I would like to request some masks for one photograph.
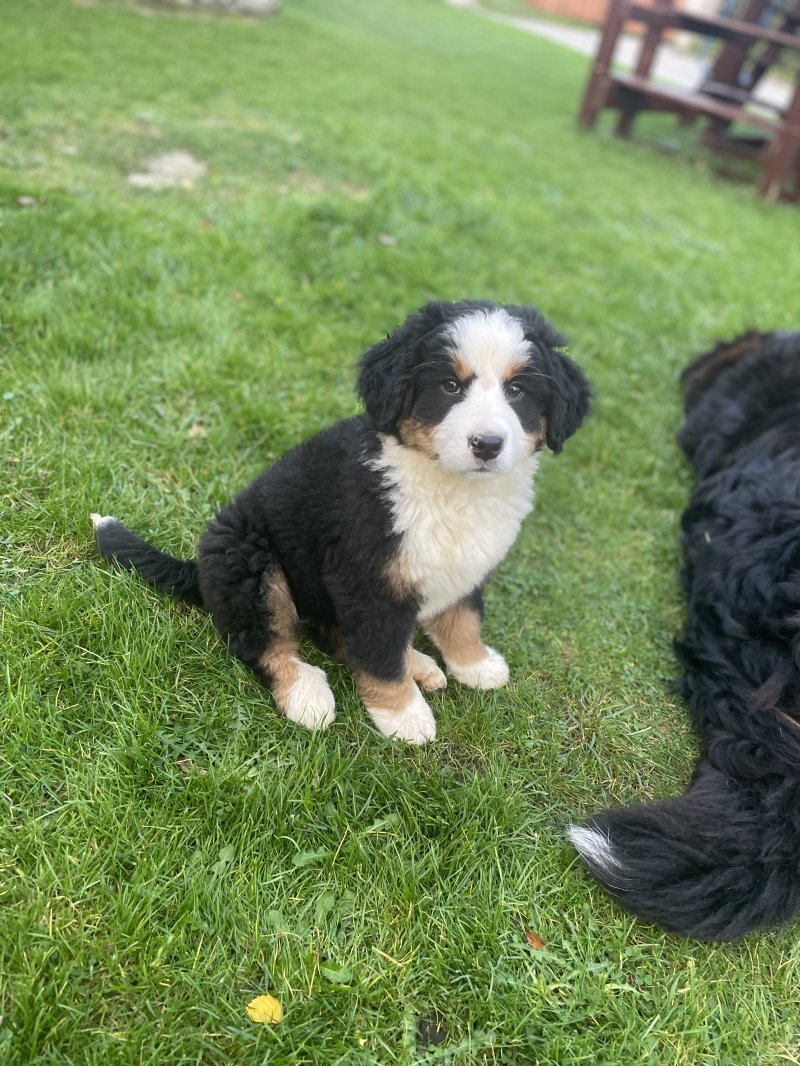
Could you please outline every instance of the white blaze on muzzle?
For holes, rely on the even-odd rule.
[[[502,384],[498,380],[491,384],[477,377],[469,386],[465,398],[455,405],[435,430],[432,442],[442,466],[454,472],[496,473],[501,474],[510,472],[522,458],[528,454],[523,429],[505,394]]]
[[[522,426],[505,393],[504,382],[513,367],[529,359],[531,349],[520,323],[501,308],[490,311],[478,311],[455,320],[448,330],[454,354],[474,375],[465,395],[444,418],[433,435],[433,443],[442,465],[453,472],[474,473],[485,477],[487,473],[504,474],[510,472],[529,452]]]

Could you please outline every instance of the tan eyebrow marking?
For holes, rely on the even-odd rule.
[[[460,353],[456,351],[450,353],[452,367],[454,372],[461,382],[465,382],[474,377],[474,372]]]
[[[508,382],[518,374],[523,372],[529,368],[529,360],[522,358],[515,360],[508,364],[503,374],[503,381]]]

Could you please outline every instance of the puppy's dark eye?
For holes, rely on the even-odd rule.
[[[524,389],[518,382],[512,382],[507,384],[505,388],[506,395],[511,399],[518,399],[523,395]]]
[[[458,394],[462,388],[461,384],[457,379],[451,378],[444,381],[441,386],[444,392],[453,395]]]

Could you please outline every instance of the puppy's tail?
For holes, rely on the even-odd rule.
[[[160,551],[130,531],[114,517],[91,514],[96,543],[101,555],[116,562],[124,568],[134,570],[154,586],[189,604],[199,606],[203,603],[198,581],[198,571],[196,562],[180,560]]]
[[[590,872],[621,905],[638,916],[677,933],[702,940],[732,941],[759,927],[789,920],[800,912],[800,778],[794,774],[765,776],[742,781],[727,776],[703,758],[698,764],[691,785],[684,795],[647,805],[601,811],[584,826],[571,826],[568,834]]]

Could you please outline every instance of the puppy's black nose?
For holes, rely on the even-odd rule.
[[[488,461],[496,457],[500,452],[504,443],[504,438],[497,434],[489,434],[476,435],[469,438],[469,444],[473,453],[477,458]]]

